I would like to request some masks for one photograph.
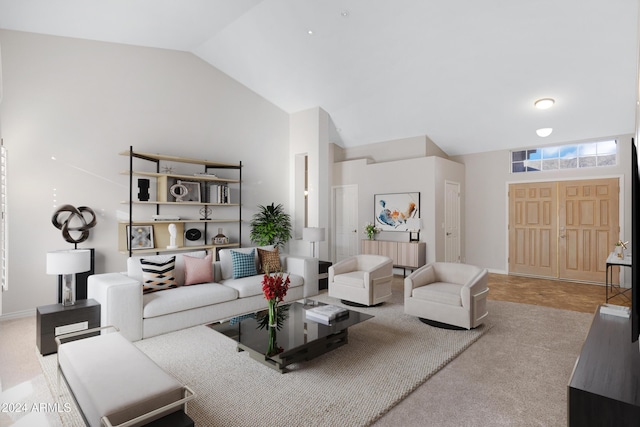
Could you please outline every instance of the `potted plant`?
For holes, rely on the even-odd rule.
[[[260,246],[269,245],[274,245],[282,248],[287,241],[291,238],[291,222],[290,215],[284,212],[284,207],[280,204],[277,206],[273,203],[266,206],[258,205],[259,212],[254,215],[250,223],[251,228],[250,237],[251,241]]]

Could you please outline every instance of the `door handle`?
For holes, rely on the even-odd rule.
[[[357,230],[355,229],[352,231],[355,233],[357,233]]]
[[[451,235],[452,233],[451,232],[447,232],[446,235],[447,236]]]

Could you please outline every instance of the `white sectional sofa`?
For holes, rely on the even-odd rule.
[[[193,326],[223,320],[268,307],[262,291],[263,274],[233,279],[232,251],[247,253],[254,249],[256,268],[259,272],[257,248],[222,249],[219,253],[220,260],[212,263],[214,282],[184,286],[185,263],[184,255],[201,258],[207,255],[204,251],[176,254],[176,265],[173,273],[179,287],[143,294],[141,260],[167,259],[167,255],[134,256],[127,259],[127,273],[108,273],[91,275],[88,279],[88,298],[93,298],[101,304],[101,324],[114,326],[120,329],[120,333],[128,339],[134,341]],[[289,275],[291,283],[284,301],[292,301],[318,295],[318,259],[280,254],[280,262],[285,275]],[[274,250],[271,245],[259,249]]]

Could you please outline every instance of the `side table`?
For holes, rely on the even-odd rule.
[[[612,266],[619,266],[632,267],[632,260],[630,255],[626,255],[622,258],[620,258],[612,251],[606,259],[606,278],[605,285],[606,289],[605,291],[606,295],[605,297],[607,302],[612,298],[618,295],[625,297],[630,302],[630,297],[626,294],[631,291],[631,288],[622,288],[619,284],[615,284],[613,278],[613,273]]]
[[[329,268],[332,264],[332,262],[326,261],[321,261],[320,259],[319,264],[319,290],[328,289],[328,272]]]
[[[36,315],[36,340],[37,346],[43,356],[57,352],[55,337],[62,334],[99,327],[100,325],[100,304],[96,301],[92,299],[78,300],[74,305],[66,306],[59,304],[54,304],[38,307]]]

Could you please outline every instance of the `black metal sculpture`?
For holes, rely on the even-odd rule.
[[[77,250],[77,244],[86,241],[89,236],[89,230],[96,225],[96,217],[94,211],[90,208],[85,206],[81,206],[77,208],[71,205],[62,205],[54,214],[52,217],[52,222],[54,226],[62,231],[63,238],[68,242],[74,244]],[[75,239],[69,232],[78,232],[81,234]],[[85,217],[85,212],[90,215],[91,220],[88,223]],[[76,223],[80,222],[83,225],[77,226],[71,226],[72,221]]]

